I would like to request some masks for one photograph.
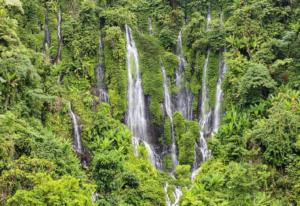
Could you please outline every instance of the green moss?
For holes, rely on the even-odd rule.
[[[179,158],[178,156],[179,161],[181,164],[185,164],[192,165],[195,157],[195,150],[193,149],[195,145],[194,137],[188,132],[187,132],[180,138],[179,143],[180,145],[178,149],[179,153]],[[188,148],[190,149],[187,149]]]
[[[106,27],[105,30],[104,48],[105,68],[105,78],[108,88],[109,95],[112,108],[112,116],[120,120],[123,119],[126,109],[127,100],[126,102],[127,88],[127,71],[126,66],[125,35],[119,27]]]
[[[209,64],[207,72],[207,83],[209,99],[209,104],[211,108],[214,107],[215,103],[216,87],[217,81],[219,77],[219,54],[213,53],[211,51],[209,59]]]
[[[178,139],[178,137],[182,135],[186,130],[185,126],[185,122],[184,118],[180,112],[175,112],[173,115],[174,122],[175,134],[176,139]]]
[[[189,165],[177,165],[176,167],[175,176],[177,180],[177,183],[181,186],[187,186],[189,185],[191,181],[190,174],[191,166]]]
[[[172,137],[171,124],[169,119],[166,119],[164,125],[164,134],[163,143],[169,145],[172,143]]]
[[[136,42],[139,54],[139,60],[141,71],[144,93],[146,96],[150,96],[150,105],[149,109],[152,116],[152,122],[161,125],[163,120],[163,114],[159,106],[163,103],[163,83],[162,74],[160,66],[160,57],[162,52],[162,48],[160,46],[158,41],[154,37],[147,35],[139,34],[134,36]]]
[[[198,122],[194,121],[188,121],[184,119],[181,113],[177,112],[175,112],[173,116],[174,118],[174,124],[175,130],[176,140],[178,147],[179,156],[178,157],[179,161],[181,164],[185,164],[192,165],[192,164],[194,160],[195,152],[194,148],[195,144],[196,141],[199,136],[199,126]]]
[[[172,171],[173,168],[173,164],[171,154],[166,154],[165,156],[164,154],[163,161],[164,169],[167,171]]]

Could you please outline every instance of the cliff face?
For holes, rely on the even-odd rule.
[[[290,205],[299,205],[299,174],[300,88],[300,23],[299,1],[270,1],[177,0],[167,1],[151,0],[78,1],[0,0],[0,205],[62,205],[66,204],[91,205]]]

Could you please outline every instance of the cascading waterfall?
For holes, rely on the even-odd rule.
[[[226,63],[224,59],[224,52],[223,55],[221,63],[219,67],[219,77],[217,82],[216,91],[216,96],[214,112],[213,128],[213,132],[216,133],[217,133],[218,130],[220,125],[221,113],[222,107],[221,109],[222,103],[223,93],[222,88],[222,84],[224,77],[224,75],[227,69],[227,67]]]
[[[198,169],[201,162],[206,161],[209,157],[210,153],[208,149],[207,143],[205,138],[210,134],[212,129],[211,126],[211,120],[212,112],[209,106],[208,90],[207,85],[207,72],[209,63],[209,59],[210,51],[208,48],[205,61],[203,69],[202,80],[201,104],[200,116],[199,121],[200,131],[200,135],[199,140],[195,147],[196,147],[195,154],[195,159],[193,165],[192,175],[191,178],[194,179],[199,171]],[[206,29],[208,32],[211,19],[211,13],[209,9],[207,17],[207,25]]]
[[[109,102],[109,97],[107,93],[107,89],[105,83],[105,78],[104,74],[105,74],[104,64],[103,49],[104,47],[102,39],[100,34],[99,38],[98,55],[98,64],[95,69],[96,76],[97,82],[97,92],[96,90],[97,95],[99,98],[100,102]]]
[[[182,32],[179,32],[179,34],[177,40],[177,47],[176,51],[179,62],[179,64],[176,70],[176,86],[178,90],[177,99],[177,111],[181,112],[186,119],[192,119],[193,115],[192,112],[192,95],[190,91],[185,87],[184,70],[187,63],[184,57],[182,49]]]
[[[127,95],[128,101],[128,106],[126,122],[128,126],[133,134],[133,140],[132,140],[134,148],[134,155],[139,155],[137,150],[139,142],[143,142],[145,146],[149,153],[149,157],[153,165],[160,169],[162,168],[161,163],[162,162],[160,156],[156,154],[153,147],[149,143],[147,128],[146,110],[142,86],[142,81],[140,75],[139,61],[138,56],[138,52],[133,39],[132,32],[128,25],[125,26],[126,32],[127,61],[128,77],[128,91]]]
[[[142,81],[140,75],[139,63],[138,58],[138,52],[133,39],[131,29],[126,25],[126,29],[127,51],[127,58],[128,80],[128,96],[127,94],[128,101],[128,105],[127,124],[136,138],[147,141],[148,136],[147,131],[147,123],[145,111],[145,105],[143,92],[142,85]]]
[[[75,149],[78,154],[83,154],[83,148],[81,142],[80,128],[78,122],[78,118],[74,112],[73,113],[72,107],[70,102],[69,105],[69,111],[72,121],[73,130],[74,146]]]
[[[168,194],[168,183],[166,183],[164,189],[166,196],[166,205],[169,206],[179,206],[179,202],[182,195],[182,191],[180,187],[176,187],[174,192],[173,193],[174,198],[175,200],[173,204]]]
[[[161,68],[163,76],[164,97],[164,103],[165,111],[170,120],[171,128],[171,135],[172,139],[171,150],[171,155],[174,169],[178,163],[177,156],[176,151],[177,153],[176,144],[175,136],[174,132],[173,115],[172,109],[171,104],[172,106],[171,98],[168,86],[168,77],[167,79],[165,68],[162,62],[161,63]]]

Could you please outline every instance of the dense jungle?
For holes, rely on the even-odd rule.
[[[197,206],[300,206],[300,0],[0,0],[0,205],[18,206]]]

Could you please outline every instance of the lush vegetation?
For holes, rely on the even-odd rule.
[[[288,0],[66,0],[0,0],[0,205],[134,205],[139,206],[166,205],[165,182],[169,184],[168,194],[172,202],[175,186],[180,186],[184,192],[179,204],[184,206],[229,205],[257,205],[261,206],[300,205],[300,15],[300,2]],[[149,162],[146,148],[141,143],[138,158],[133,153],[132,134],[125,124],[127,105],[127,81],[125,23],[131,27],[139,54],[143,90],[146,102],[149,127],[161,145],[168,147],[172,144],[171,123],[164,111],[163,79],[160,65],[162,61],[166,69],[171,94],[174,98],[177,92],[175,71],[179,63],[176,53],[176,42],[178,34],[182,30],[184,55],[187,61],[184,72],[185,85],[193,95],[193,120],[186,120],[179,111],[173,114],[174,129],[179,163],[173,173],[174,178],[168,174],[173,168],[170,154],[163,156],[164,171],[159,171]],[[203,67],[208,49],[210,53],[207,77],[209,107],[214,109],[219,66],[224,57],[228,67],[222,86],[224,94],[222,109],[223,118],[218,132],[208,137],[208,144],[212,154],[209,160],[203,163],[195,180],[191,181],[191,169],[195,155],[194,146],[199,137],[199,115],[201,96]],[[105,67],[105,81],[109,97],[109,103],[100,102],[95,92],[97,85],[95,68],[99,61],[99,39],[100,35],[104,43],[103,60]],[[79,119],[81,139],[84,149],[83,154],[78,154],[72,146],[73,140],[72,121],[69,110],[69,102]],[[208,26],[206,19],[209,11],[213,21]],[[149,27],[149,17],[152,23],[152,33]]]

